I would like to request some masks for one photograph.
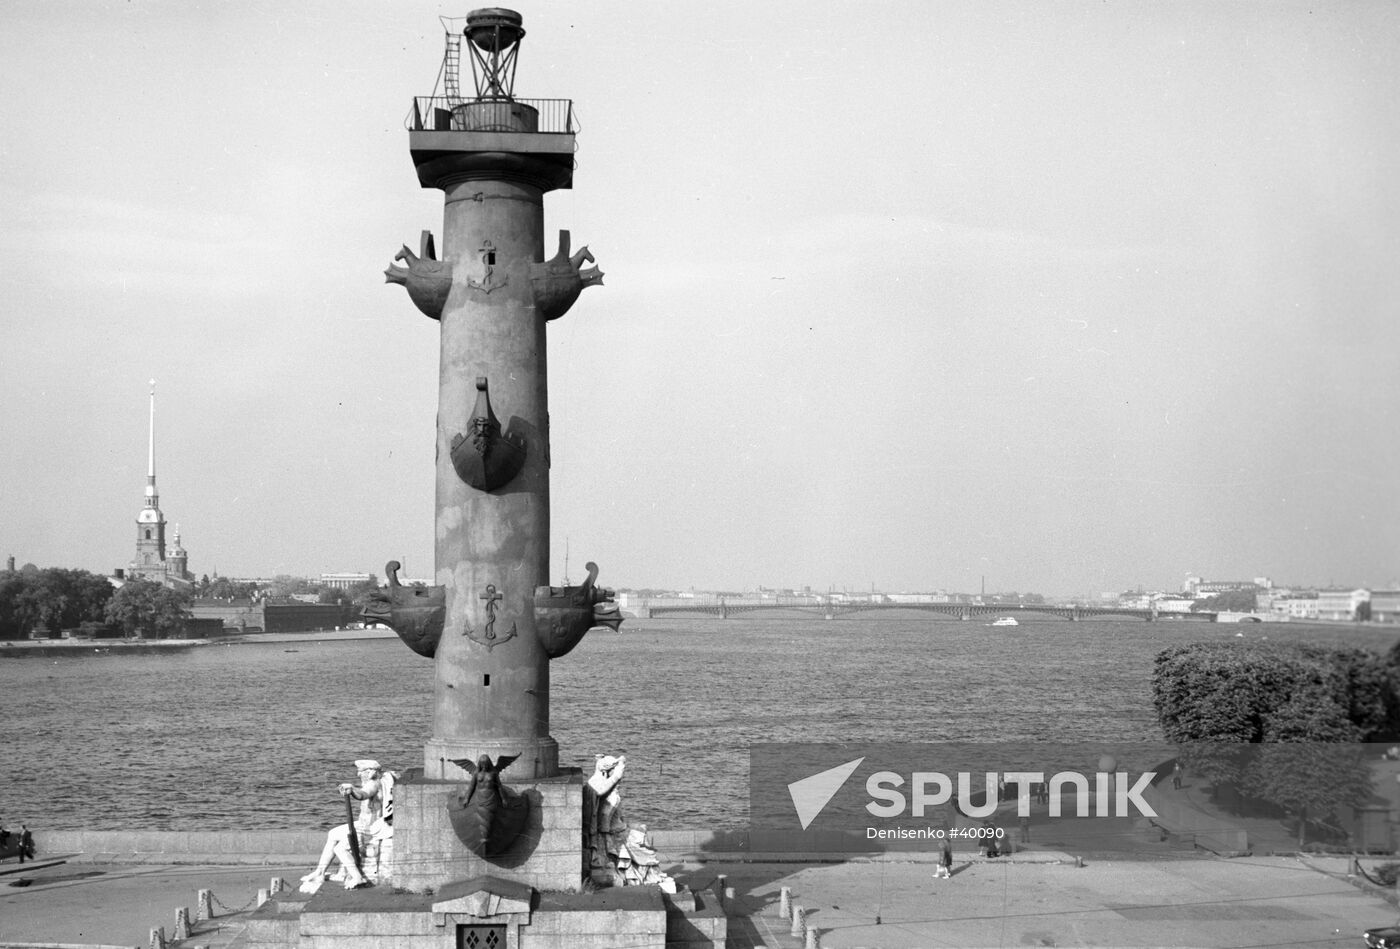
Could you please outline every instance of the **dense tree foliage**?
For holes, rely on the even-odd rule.
[[[375,574],[370,574],[367,580],[355,583],[346,588],[322,587],[318,586],[318,602],[322,604],[338,604],[344,606],[349,606],[362,602],[371,594],[379,589],[379,582]]]
[[[113,594],[113,587],[105,577],[80,569],[57,568],[31,569],[28,564],[24,570],[0,573],[0,638],[23,638],[36,628],[44,628],[53,631],[101,622],[104,616],[104,609]]]
[[[234,599],[250,599],[257,591],[257,585],[252,583],[238,583],[222,577],[217,577],[212,580],[206,575],[195,585],[195,592],[197,596],[205,598]]]
[[[1228,591],[1198,600],[1192,606],[1193,611],[1224,612],[1253,612],[1256,607],[1256,593],[1253,589]]]
[[[183,633],[189,615],[185,609],[190,599],[189,595],[146,580],[129,580],[113,595],[106,608],[106,617],[109,622],[120,626],[127,635],[145,638],[163,638],[179,636]]]
[[[1360,742],[1394,741],[1400,733],[1400,703],[1397,699],[1396,671],[1390,659],[1361,649],[1339,649],[1303,644],[1210,642],[1175,647],[1158,654],[1153,676],[1154,704],[1167,739],[1181,745],[1189,765],[1216,784],[1246,797],[1266,801],[1299,814],[1300,843],[1308,815],[1324,817],[1343,805],[1358,804],[1369,795],[1371,777]]]
[[[1329,648],[1306,644],[1209,642],[1173,647],[1157,655],[1152,684],[1154,703],[1165,735],[1173,742],[1390,741],[1400,735],[1400,713],[1392,661],[1366,650]]]

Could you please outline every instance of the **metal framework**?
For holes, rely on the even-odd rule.
[[[461,90],[461,65],[463,37],[470,57],[476,100],[514,100],[514,86],[520,43],[525,34],[517,15],[505,10],[490,9],[477,11],[468,17],[439,17],[445,32],[445,54],[438,81],[434,88],[434,97],[443,96],[454,105],[463,101]]]

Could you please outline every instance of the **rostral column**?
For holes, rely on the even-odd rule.
[[[385,276],[405,286],[418,308],[441,323],[440,365],[436,444],[435,588],[428,591],[399,587],[391,569],[392,616],[385,618],[418,652],[435,657],[433,730],[424,752],[426,778],[466,779],[467,773],[452,760],[519,756],[508,772],[524,779],[558,774],[558,746],[549,733],[549,660],[570,650],[591,626],[617,622],[609,591],[594,586],[596,566],[582,587],[548,586],[550,519],[546,323],[565,314],[583,288],[602,281],[586,248],[571,256],[568,231],[560,231],[557,254],[545,260],[543,194],[572,186],[575,150],[572,107],[568,100],[519,100],[513,94],[516,59],[525,32],[515,11],[490,7],[470,13],[460,34],[449,29],[440,95],[416,100],[409,120],[410,151],[421,185],[445,193],[442,257],[437,260],[430,233],[424,235],[418,255],[404,247]],[[476,95],[460,93],[457,71],[464,54],[471,62]]]

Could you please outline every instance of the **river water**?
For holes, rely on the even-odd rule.
[[[560,745],[562,763],[589,768],[595,753],[626,753],[628,816],[660,828],[740,827],[746,820],[749,746],[767,742],[1088,742],[1105,747],[1161,739],[1149,695],[1153,656],[1170,644],[1245,636],[1389,648],[1397,633],[1371,628],[1099,620],[1080,622],[1030,618],[1014,629],[897,612],[827,621],[815,618],[628,620],[621,633],[594,630],[572,654],[552,663],[551,733]],[[207,646],[164,655],[87,652],[75,656],[0,659],[0,823],[50,829],[303,829],[329,826],[344,817],[334,784],[353,779],[352,759],[374,756],[391,768],[420,767],[431,718],[432,664],[393,639],[355,641],[250,643]]]

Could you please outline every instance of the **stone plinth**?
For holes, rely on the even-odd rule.
[[[713,949],[727,945],[728,918],[722,892],[683,889],[673,897],[662,894],[666,909],[667,949]]]
[[[457,837],[449,820],[448,799],[464,786],[462,782],[413,777],[405,778],[395,786],[394,851],[391,885],[416,892],[440,888],[447,884],[482,876],[528,885],[538,890],[574,893],[581,891],[585,872],[583,850],[583,781],[581,771],[573,768],[550,778],[505,781],[510,790],[530,799],[530,816],[524,831],[506,853],[486,859],[470,852]]]
[[[594,893],[578,894],[545,893],[540,896],[529,927],[521,930],[520,949],[617,949],[664,949],[668,946],[666,905],[658,887],[616,887]]]
[[[617,888],[596,893],[543,893],[490,876],[450,884],[435,896],[399,893],[380,887],[352,892],[329,886],[305,903],[294,934],[281,918],[280,941],[249,943],[263,949],[451,949],[464,945],[466,932],[475,930],[479,937],[494,929],[496,942],[479,942],[510,949],[668,949],[668,905],[657,887]],[[697,946],[688,927],[676,945]]]
[[[388,886],[348,891],[330,882],[312,897],[291,890],[276,895],[250,915],[238,945],[250,949],[457,949],[462,946],[524,949],[721,949],[726,945],[728,919],[720,893],[682,889],[675,897],[662,893],[658,887],[615,887],[596,892],[541,892],[532,886],[491,874],[445,883],[430,894],[406,893]]]

